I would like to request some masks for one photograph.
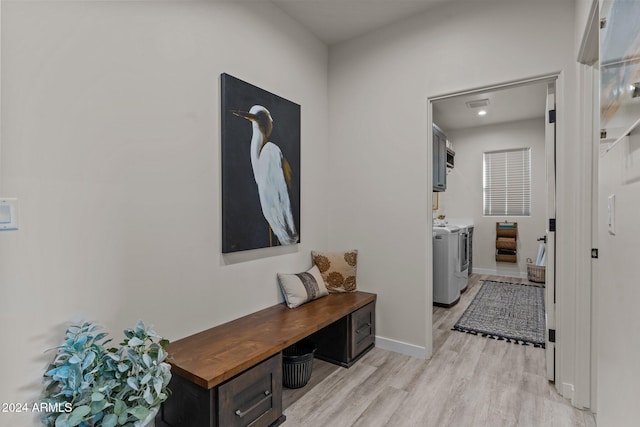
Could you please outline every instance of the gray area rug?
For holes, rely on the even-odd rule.
[[[545,321],[544,287],[540,286],[491,281],[483,281],[483,285],[470,304],[453,328],[455,330],[491,338],[543,348],[545,347],[545,337],[544,333]]]

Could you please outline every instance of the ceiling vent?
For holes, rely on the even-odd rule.
[[[474,100],[466,102],[467,107],[471,109],[473,109],[485,107],[489,105],[489,99],[481,99],[479,100]]]

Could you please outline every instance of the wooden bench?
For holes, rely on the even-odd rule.
[[[332,294],[293,309],[287,308],[285,304],[279,304],[173,342],[168,347],[173,376],[169,387],[173,393],[162,407],[156,421],[158,426],[183,427],[277,426],[285,420],[282,410],[282,350],[307,337],[317,345],[316,357],[344,366],[349,367],[375,345],[375,294],[357,291],[352,293]]]

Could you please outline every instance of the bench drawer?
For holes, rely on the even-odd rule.
[[[318,347],[314,357],[346,367],[350,366],[375,345],[375,301],[362,307],[348,315],[314,333],[310,338]]]
[[[218,387],[219,409],[219,425],[226,427],[266,427],[278,420],[282,413],[282,355],[278,354],[248,370]]]
[[[374,303],[367,305],[352,313],[351,318],[351,357],[354,358],[361,354],[365,350],[374,344],[375,340],[375,314]]]

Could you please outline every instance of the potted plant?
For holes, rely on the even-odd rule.
[[[124,330],[125,340],[117,347],[106,347],[111,341],[98,325],[88,322],[67,328],[65,342],[56,348],[57,354],[45,374],[46,385],[41,405],[50,410],[42,418],[43,424],[53,427],[89,427],[93,426],[110,427],[118,426],[145,427],[153,421],[161,403],[167,399],[169,392],[167,388],[171,375],[165,347],[169,344],[141,321],[134,328]]]

